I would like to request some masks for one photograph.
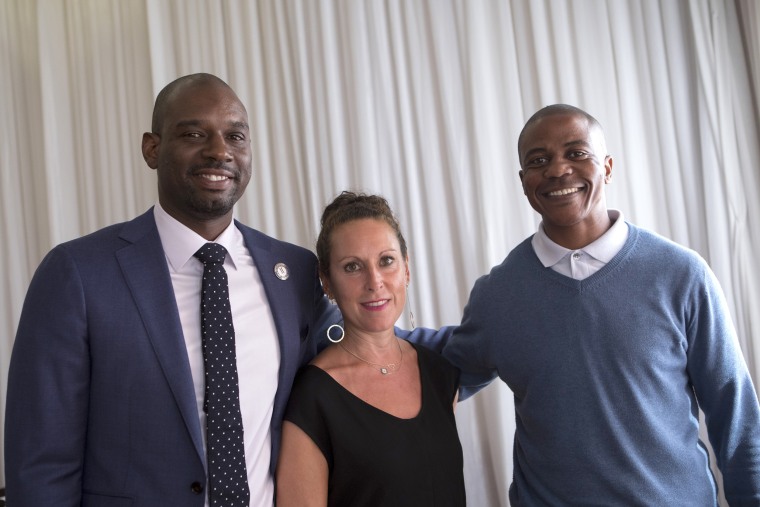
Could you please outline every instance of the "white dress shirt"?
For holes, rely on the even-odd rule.
[[[280,363],[280,350],[272,314],[258,272],[242,235],[233,222],[213,241],[224,246],[228,252],[223,265],[228,275],[230,299],[235,336],[241,412],[244,430],[245,454],[250,494],[250,506],[272,507],[274,497],[274,483],[269,471],[271,456],[271,421]],[[156,202],[154,215],[170,272],[192,374],[198,411],[205,445],[206,416],[203,407],[205,389],[200,316],[202,264],[193,254],[208,241],[172,217]]]
[[[608,213],[613,225],[599,238],[590,244],[578,250],[571,250],[561,246],[551,240],[546,234],[542,222],[532,240],[532,245],[539,259],[545,267],[551,267],[554,271],[577,280],[582,280],[594,274],[611,260],[623,248],[628,236],[628,228],[621,211],[610,209]]]

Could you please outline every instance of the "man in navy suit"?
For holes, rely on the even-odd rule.
[[[316,257],[308,250],[274,239],[233,220],[233,208],[251,178],[251,147],[247,111],[233,90],[219,78],[205,73],[178,78],[163,89],[156,99],[151,132],[143,135],[142,152],[148,166],[157,172],[158,204],[141,216],[55,247],[42,262],[32,280],[21,315],[9,371],[5,444],[7,498],[13,507],[78,505],[99,506],[203,506],[207,499],[203,363],[200,329],[200,293],[203,265],[192,255],[208,241],[224,244],[234,326],[251,505],[272,505],[272,472],[277,460],[283,412],[297,368],[313,357],[327,327],[341,318],[325,297],[317,277]],[[439,341],[435,332],[420,331],[417,341]]]

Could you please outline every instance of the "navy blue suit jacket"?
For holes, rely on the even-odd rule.
[[[191,373],[168,267],[151,209],[140,217],[57,246],[46,256],[34,275],[24,304],[10,364],[6,413],[6,483],[8,503],[16,507],[64,506],[68,505],[111,506],[134,505],[203,507],[206,480],[204,450]],[[297,369],[313,357],[326,327],[340,318],[336,307],[329,305],[318,281],[316,257],[306,249],[274,239],[236,222],[258,269],[271,308],[279,341],[281,362],[272,418],[272,468],[277,460],[283,413]],[[291,274],[285,281],[275,277],[274,266],[281,261],[287,265]]]

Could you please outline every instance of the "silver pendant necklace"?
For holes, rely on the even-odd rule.
[[[380,364],[369,361],[361,357],[350,350],[344,346],[342,342],[338,344],[341,348],[354,357],[378,369],[383,375],[387,375],[395,372],[400,370],[403,362],[403,352],[400,343],[397,337],[396,340],[400,355],[399,363]]]

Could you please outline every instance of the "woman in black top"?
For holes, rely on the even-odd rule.
[[[337,303],[344,317],[344,326],[330,328],[329,337],[333,343],[302,369],[294,384],[283,427],[282,443],[277,471],[277,507],[332,506],[465,506],[462,453],[453,412],[460,373],[438,354],[396,337],[393,327],[404,309],[410,274],[406,245],[395,217],[383,197],[344,192],[325,208],[317,249],[322,283],[328,296]]]

